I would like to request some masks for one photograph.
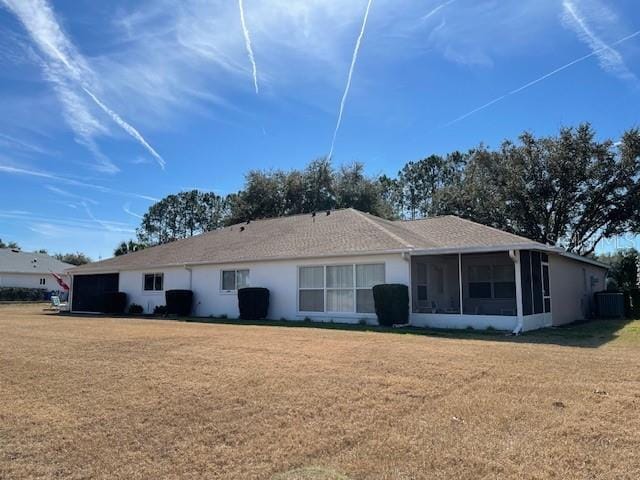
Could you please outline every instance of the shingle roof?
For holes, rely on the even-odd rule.
[[[436,249],[451,247],[478,247],[529,244],[533,248],[542,244],[453,216],[440,217],[410,222],[385,220],[353,209],[334,210],[328,215],[324,212],[319,212],[314,216],[307,214],[253,221],[248,224],[240,224],[148,249],[74,268],[71,273],[81,273],[85,271],[110,271],[140,269],[162,266],[193,264],[214,264],[289,258],[304,258],[398,251]]]
[[[0,273],[48,273],[52,272],[60,274],[74,265],[62,262],[46,254],[29,252],[24,252],[14,249],[7,248],[5,249],[0,249]]]

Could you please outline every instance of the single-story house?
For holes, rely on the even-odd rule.
[[[74,265],[62,262],[46,254],[31,252],[24,252],[18,249],[12,248],[4,248],[0,250],[0,288],[5,287],[15,287],[40,289],[50,291],[58,291],[60,287],[52,273],[59,275],[64,279],[66,271]]]
[[[410,288],[410,323],[417,326],[452,328],[489,328],[518,331],[568,323],[585,318],[589,313],[594,292],[604,289],[607,266],[596,261],[569,253],[564,250],[454,216],[445,216],[409,221],[390,221],[349,208],[331,211],[252,221],[71,269],[72,281],[72,312],[96,311],[101,293],[119,290],[127,294],[129,302],[141,305],[147,313],[165,302],[164,291],[171,289],[190,289],[194,295],[194,316],[224,315],[236,319],[238,315],[237,289],[247,286],[267,287],[270,291],[269,318],[278,319],[376,323],[372,287],[384,283],[402,283]]]

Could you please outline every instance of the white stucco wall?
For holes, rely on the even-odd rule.
[[[551,306],[553,325],[561,325],[585,319],[593,300],[593,294],[605,288],[606,269],[558,255],[549,255]]]
[[[270,290],[269,318],[274,319],[284,318],[293,320],[308,317],[318,321],[356,322],[365,317],[371,324],[376,322],[375,314],[349,313],[302,313],[298,311],[297,275],[299,266],[380,263],[385,263],[385,282],[390,283],[399,283],[408,284],[409,274],[409,263],[398,254],[326,258],[313,260],[294,260],[198,266],[191,267],[191,273],[186,268],[176,268],[152,269],[144,271],[120,271],[120,291],[128,293],[128,302],[142,305],[146,313],[151,313],[156,306],[165,304],[164,292],[144,292],[143,287],[143,278],[145,273],[164,273],[164,290],[175,289],[191,289],[194,293],[194,316],[226,315],[230,318],[237,318],[239,314],[237,296],[236,292],[230,293],[221,291],[221,270],[249,269],[250,285],[256,287],[264,287]]]
[[[60,288],[52,275],[43,273],[36,273],[32,274],[22,273],[0,273],[0,287],[36,288],[46,290],[57,290]],[[45,278],[45,285],[40,285],[40,279]]]

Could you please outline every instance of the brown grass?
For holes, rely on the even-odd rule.
[[[520,338],[518,342],[298,328],[196,324],[170,321],[64,317],[42,314],[41,307],[1,306],[0,311],[0,478],[210,478],[299,480],[453,478],[640,478],[640,344],[625,334],[596,348],[569,347]],[[624,328],[637,333],[638,321]]]

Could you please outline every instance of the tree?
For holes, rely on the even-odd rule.
[[[146,245],[142,243],[139,243],[131,239],[128,242],[122,241],[114,251],[114,256],[119,256],[138,251],[146,248]]]
[[[627,291],[638,288],[638,263],[640,254],[637,250],[632,248],[618,251],[614,253],[601,254],[596,258],[601,261],[610,265],[610,269],[608,273],[608,277],[613,279],[620,290]]]
[[[544,243],[560,244],[570,251],[584,255],[592,253],[599,241],[629,231],[638,231],[640,224],[640,131],[634,128],[624,134],[618,147],[610,140],[599,142],[589,124],[583,124],[575,128],[562,128],[558,136],[537,138],[529,133],[521,134],[518,144],[506,140],[498,151],[490,151],[482,146],[468,153],[464,167],[458,175],[454,175],[450,184],[437,191],[434,213],[451,213],[522,235]]]
[[[80,252],[76,252],[74,253],[68,253],[64,254],[60,253],[55,254],[54,257],[60,261],[77,266],[93,262],[91,258]]]
[[[383,190],[381,184],[377,181],[366,176],[364,172],[364,164],[357,162],[352,164],[340,167],[335,176],[335,184],[334,188],[337,208],[352,208],[386,218],[393,217],[393,210],[382,194]]]
[[[147,245],[154,245],[166,243],[181,238],[185,238],[221,227],[227,215],[228,206],[226,200],[213,193],[192,190],[168,196],[151,206],[144,215],[137,231],[138,242]]]
[[[7,243],[3,242],[1,238],[0,241],[0,248],[7,248],[14,249],[18,249],[20,248],[17,242],[11,241]]]
[[[304,196],[302,212],[310,212],[333,209],[336,205],[336,194],[334,186],[334,171],[329,158],[324,157],[314,160],[305,168],[303,176],[304,192]]]

